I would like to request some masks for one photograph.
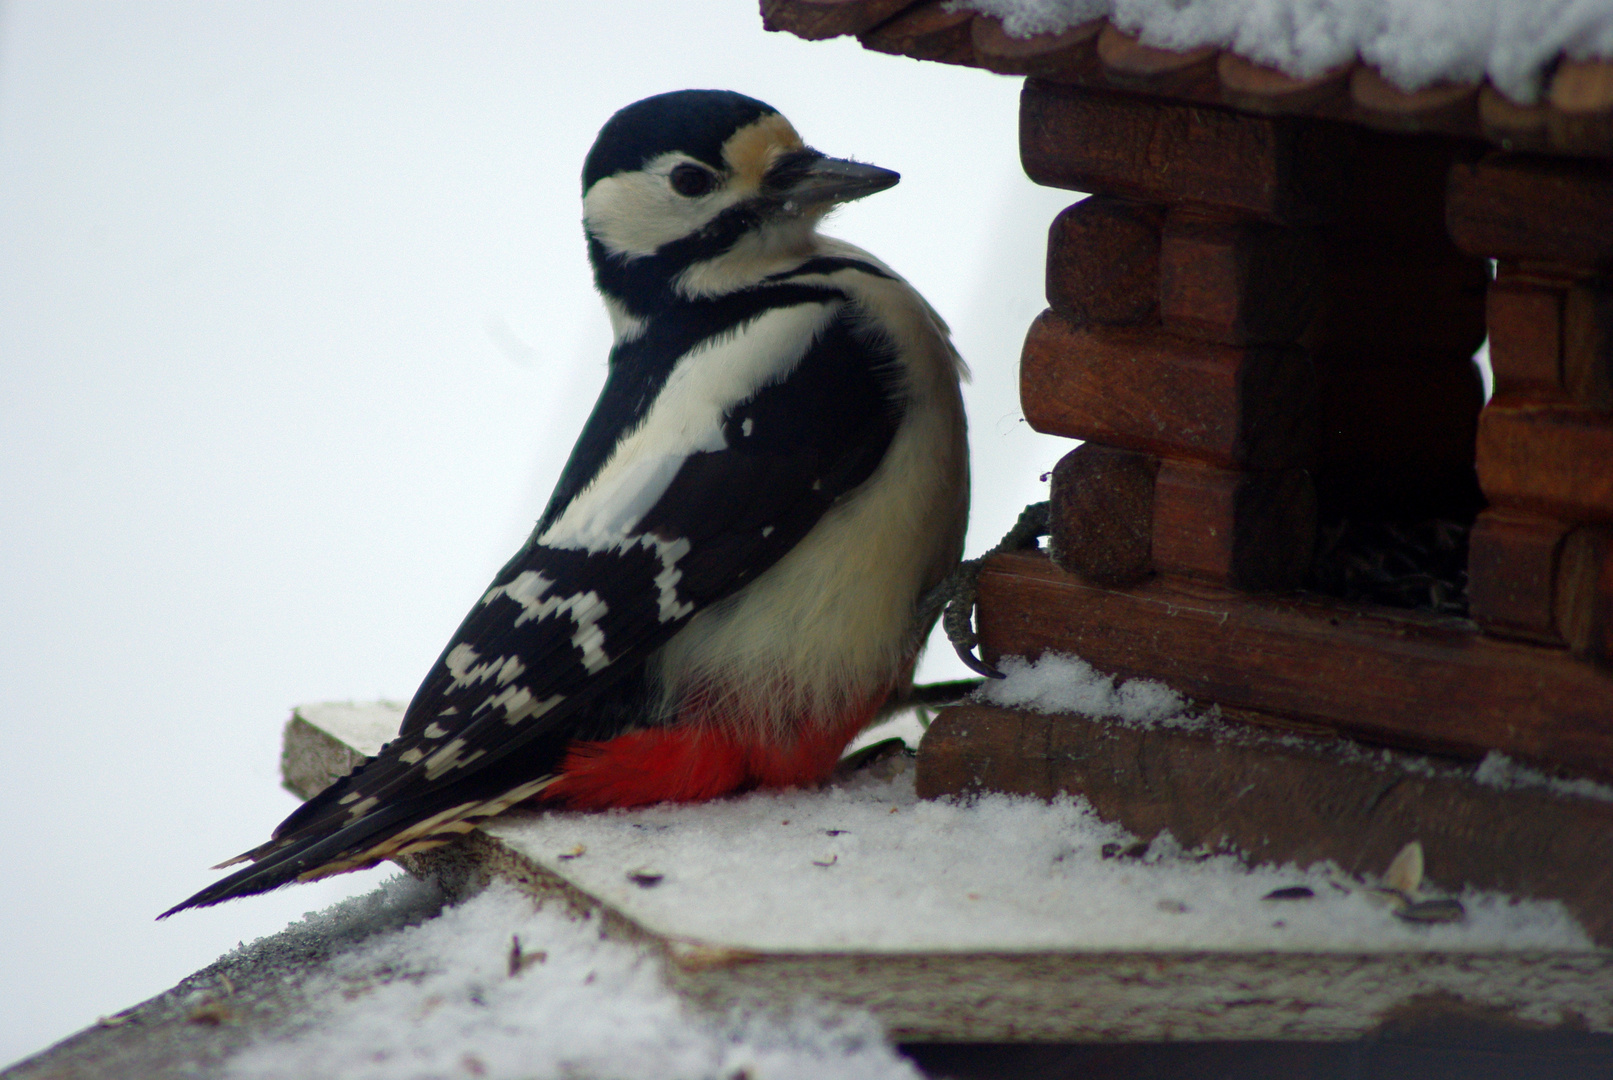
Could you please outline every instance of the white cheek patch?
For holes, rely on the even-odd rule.
[[[615,174],[595,182],[583,200],[585,228],[614,255],[636,258],[650,255],[666,245],[699,231],[720,214],[754,193],[754,187],[723,182],[710,195],[694,198],[678,195],[668,184],[667,176],[676,165],[692,161],[687,155],[669,152],[651,161],[640,171]]]

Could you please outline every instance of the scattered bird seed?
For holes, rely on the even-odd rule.
[[[627,873],[628,880],[644,888],[652,888],[663,881],[665,875],[650,870],[640,869]]]
[[[1389,906],[1397,911],[1409,904],[1411,900],[1407,895],[1397,889],[1377,887],[1365,887],[1361,891],[1364,896],[1380,906]]]
[[[1409,898],[1415,897],[1421,888],[1424,872],[1424,861],[1423,850],[1418,840],[1413,840],[1404,846],[1392,861],[1384,876],[1385,887],[1399,891]]]
[[[561,853],[557,856],[561,860],[569,860],[577,858],[581,856],[586,852],[586,848],[584,844],[579,843],[567,851]]]
[[[508,973],[511,978],[518,975],[527,967],[545,962],[547,958],[547,952],[541,950],[530,953],[524,953],[518,935],[512,935],[512,943],[508,960]]]
[[[830,854],[827,861],[819,860],[812,860],[813,865],[821,867],[829,867],[835,865],[838,858],[837,854]]]
[[[1466,912],[1461,902],[1453,898],[1438,898],[1411,903],[1395,910],[1393,915],[1407,922],[1426,924],[1458,923],[1465,920]]]
[[[1127,846],[1117,842],[1112,842],[1104,844],[1101,849],[1101,856],[1106,859],[1114,858],[1131,859],[1140,858],[1146,854],[1150,845],[1148,841],[1137,841]]]
[[[1315,894],[1312,889],[1306,886],[1291,886],[1275,889],[1261,898],[1268,901],[1293,901],[1313,898]]]

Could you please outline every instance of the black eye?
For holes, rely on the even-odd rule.
[[[716,181],[714,176],[707,170],[693,164],[680,164],[672,170],[669,177],[671,185],[678,194],[690,198],[694,198],[707,194],[715,187]]]

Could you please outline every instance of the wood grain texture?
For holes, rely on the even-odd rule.
[[[1132,324],[1151,322],[1158,316],[1161,230],[1165,215],[1164,207],[1115,196],[1094,195],[1067,208],[1056,217],[1049,231],[1046,291],[1050,307],[1075,323]]]
[[[1332,114],[1334,104],[1343,102],[1347,95],[1351,65],[1346,65],[1307,79],[1293,77],[1275,68],[1261,65],[1230,52],[1222,52],[1217,59],[1217,74],[1221,84],[1223,100],[1239,109],[1275,115],[1313,115],[1319,113]]]
[[[971,66],[975,61],[970,23],[976,18],[974,12],[966,10],[948,11],[943,0],[922,0],[922,2],[872,29],[858,35],[864,47],[872,50],[924,60]]]
[[[761,11],[764,28],[771,31],[785,31],[807,40],[820,40],[842,35],[863,33],[912,5],[916,0],[761,0]]]
[[[1120,30],[1111,23],[1103,27],[1097,39],[1097,54],[1108,81],[1113,85],[1159,95],[1214,100],[1219,90],[1214,63],[1219,50],[1211,45],[1181,51],[1145,45],[1136,37]]]
[[[1233,208],[1276,221],[1308,218],[1337,200],[1339,179],[1334,131],[1301,130],[1302,125],[1284,118],[1247,116],[1227,110],[1168,102],[1030,78],[1021,96],[1020,139],[1022,162],[1031,179],[1040,184],[1172,204],[1185,202]]]
[[[1471,615],[1487,633],[1557,645],[1562,644],[1554,609],[1558,564],[1564,540],[1573,526],[1554,519],[1512,511],[1492,509],[1479,514],[1469,538],[1468,589]]]
[[[1503,259],[1542,260],[1582,267],[1586,273],[1613,266],[1613,163],[1497,153],[1473,164],[1459,163],[1451,169],[1447,202],[1447,223],[1451,236],[1462,249],[1474,255]]]
[[[1291,343],[1298,339],[1316,314],[1322,281],[1323,259],[1319,237],[1313,230],[1278,226],[1228,215],[1181,209],[1172,211],[1162,232],[1159,275],[1160,317],[1168,329],[1187,336],[1234,345]]]
[[[1095,75],[1100,67],[1096,50],[1096,40],[1106,20],[1095,19],[1054,34],[1040,34],[1025,38],[1010,36],[1003,28],[1001,20],[980,14],[970,26],[976,62],[988,70],[1003,74],[1042,76],[1054,76],[1082,74]]]
[[[1481,130],[1486,138],[1509,151],[1543,151],[1548,147],[1547,120],[1550,109],[1546,104],[1523,105],[1509,99],[1487,83],[1481,88],[1478,105]]]
[[[1020,374],[1021,402],[1027,421],[1038,431],[1171,457],[1186,457],[1226,467],[1278,468],[1308,465],[1315,457],[1316,413],[1314,373],[1303,351],[1276,347],[1237,348],[1175,337],[1156,328],[1080,327],[1049,310],[1034,321],[1024,346]]]
[[[1060,567],[1096,584],[1121,587],[1136,583],[1152,573],[1151,547],[1154,528],[1155,482],[1160,460],[1150,455],[1088,442],[1068,453],[1055,467],[1051,475],[1050,556]]]
[[[1563,290],[1513,281],[1497,280],[1488,289],[1486,318],[1489,329],[1491,362],[1496,393],[1558,393],[1564,389],[1562,366],[1565,294]]]
[[[1497,396],[1480,414],[1477,444],[1477,468],[1481,486],[1491,502],[1569,521],[1613,523],[1613,418],[1572,404]]]
[[[1442,83],[1413,91],[1403,91],[1370,66],[1362,65],[1353,70],[1348,84],[1356,120],[1384,130],[1411,132],[1433,132],[1474,137],[1481,133],[1478,115],[1479,83]]]
[[[978,622],[986,653],[991,660],[1010,654],[1035,657],[1048,650],[1076,654],[1103,671],[1162,680],[1190,697],[1299,719],[1381,742],[1479,757],[1492,748],[1540,764],[1613,779],[1613,675],[1557,650],[1487,637],[1469,621],[1317,601],[1263,598],[1161,576],[1123,593],[1085,584],[1036,554],[993,557],[982,573]]]
[[[1613,283],[1606,280],[1586,280],[1577,283],[1567,291],[1563,313],[1563,385],[1574,401],[1584,407],[1604,414],[1613,412]]]
[[[1317,531],[1317,498],[1310,474],[1304,469],[1248,471],[1223,469],[1185,461],[1163,460],[1154,485],[1152,562],[1161,572],[1187,575],[1246,591],[1286,591],[1300,586],[1310,565]]]
[[[1608,665],[1613,662],[1613,528],[1586,526],[1574,530],[1564,542],[1557,574],[1554,606],[1559,632],[1577,657]]]
[[[1547,117],[1547,132],[1551,147],[1558,151],[1605,155],[1613,151],[1613,60],[1577,60],[1564,57],[1556,67],[1548,93],[1551,108]]]
[[[923,799],[1001,792],[1049,798],[1073,792],[1090,801],[1098,815],[1149,841],[1166,831],[1185,847],[1238,851],[1254,863],[1307,865],[1330,860],[1349,873],[1379,872],[1408,841],[1421,841],[1431,883],[1455,892],[1466,886],[1563,901],[1600,945],[1613,945],[1613,835],[1613,803],[1552,795],[1540,790],[1504,791],[1478,783],[1459,769],[1417,771],[1356,752],[1340,740],[1287,733],[1280,739],[1225,726],[1200,730],[1136,728],[1075,715],[1048,715],[973,705],[944,708],[931,724],[920,746],[916,784]]]

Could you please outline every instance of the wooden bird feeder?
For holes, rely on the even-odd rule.
[[[1613,62],[1559,61],[1542,104],[1521,107],[1486,84],[1437,85],[1408,94],[1360,62],[1304,81],[1211,48],[1177,52],[1148,47],[1103,20],[1032,39],[1011,38],[994,18],[906,0],[763,0],[767,25],[813,39],[852,32],[870,49],[1026,76],[1019,119],[1022,165],[1036,183],[1090,193],[1050,223],[1046,309],[1029,328],[1019,372],[1023,413],[1035,430],[1082,441],[1053,470],[1049,550],[999,555],[984,567],[976,617],[986,658],[1068,652],[1123,678],[1157,679],[1221,713],[1224,729],[1281,735],[1268,743],[1161,735],[1111,754],[1117,735],[1067,717],[966,705],[942,712],[919,754],[921,793],[1081,791],[1126,827],[1279,860],[1332,858],[1351,871],[1380,867],[1400,844],[1420,836],[1445,882],[1563,898],[1602,944],[1613,944],[1613,836],[1607,802],[1501,790],[1475,766],[1494,752],[1545,773],[1613,780]],[[1473,783],[1438,795],[1346,766],[1365,749],[1403,749],[1475,767]],[[1488,337],[1495,389],[1487,402],[1473,356]]]

